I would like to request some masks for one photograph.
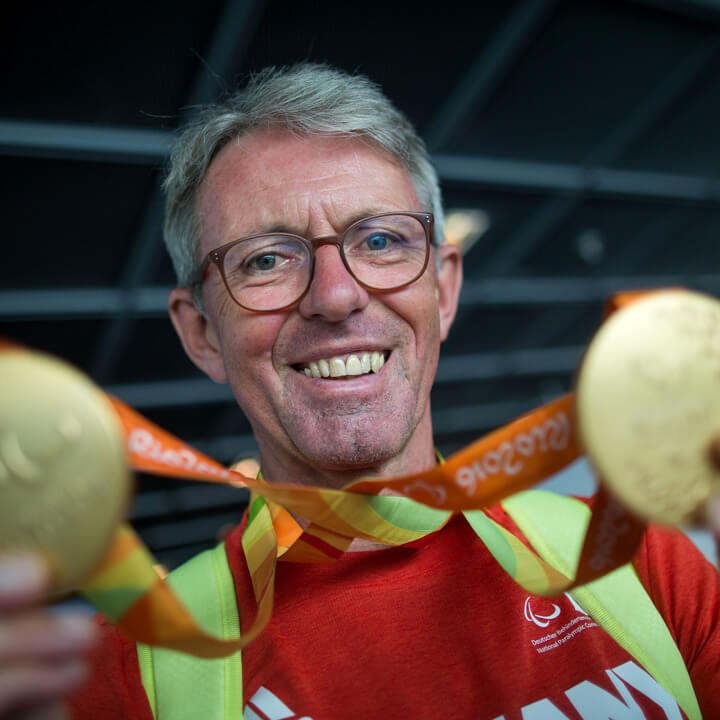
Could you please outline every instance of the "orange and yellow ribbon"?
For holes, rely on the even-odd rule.
[[[508,573],[530,593],[552,596],[597,578],[630,561],[640,541],[644,526],[601,488],[595,502],[577,567],[571,578],[557,571],[510,533],[479,511],[547,479],[583,455],[576,439],[574,397],[569,394],[534,411],[489,434],[424,473],[394,478],[362,479],[340,490],[272,482],[245,476],[214,461],[158,427],[121,401],[110,398],[124,430],[129,466],[140,472],[245,487],[251,490],[247,524],[242,541],[258,607],[255,621],[241,638],[230,642],[207,634],[197,624],[169,586],[153,569],[154,560],[134,531],[126,525],[120,527],[101,566],[81,587],[85,595],[133,640],[206,657],[224,657],[244,647],[260,633],[271,617],[277,562],[334,562],[356,537],[394,546],[407,544],[439,530],[455,515],[462,514]],[[622,294],[613,299],[610,310],[632,301],[637,294]],[[294,517],[302,517],[311,523],[304,531]]]
[[[259,611],[250,629],[238,641],[225,641],[208,635],[196,624],[169,587],[152,569],[153,559],[131,529],[122,527],[103,565],[85,585],[82,591],[126,633],[137,641],[209,657],[225,656],[249,644],[271,617],[276,561],[333,562],[356,537],[396,546],[412,542],[442,528],[453,515],[478,511],[549,477],[581,456],[573,428],[573,396],[567,395],[487,435],[426,473],[397,478],[361,480],[342,490],[266,482],[238,474],[186,445],[118,400],[112,400],[124,428],[130,464],[137,471],[230,484],[251,489],[248,519],[242,542]],[[517,582],[534,594],[554,595],[594,579],[631,560],[644,526],[602,491],[595,505],[576,573],[572,579],[560,573],[527,548],[508,531],[483,516],[490,525],[481,534],[478,517],[473,516],[471,523],[481,536],[494,535],[493,552]],[[304,532],[292,514],[311,521]]]

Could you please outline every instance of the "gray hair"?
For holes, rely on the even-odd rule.
[[[196,212],[196,195],[213,159],[224,146],[238,138],[268,129],[283,129],[298,135],[326,135],[361,138],[390,153],[409,174],[423,208],[432,212],[435,218],[435,244],[443,242],[443,211],[438,179],[424,144],[405,115],[393,106],[377,85],[363,75],[351,75],[326,65],[301,63],[285,68],[270,67],[252,76],[246,87],[229,95],[217,103],[201,109],[178,136],[170,155],[169,167],[163,186],[166,194],[165,243],[173,263],[179,286],[190,287],[198,262],[200,220]]]

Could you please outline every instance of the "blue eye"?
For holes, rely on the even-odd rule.
[[[255,269],[265,271],[270,270],[274,268],[276,264],[276,255],[272,254],[264,254],[252,259],[252,264]]]
[[[386,249],[388,245],[388,240],[387,236],[383,234],[378,233],[370,235],[366,238],[366,242],[369,249],[372,250],[377,251]]]

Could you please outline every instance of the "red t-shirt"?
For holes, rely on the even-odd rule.
[[[345,554],[333,565],[278,563],[273,616],[265,632],[243,652],[244,720],[283,718],[314,720],[411,718],[559,720],[563,719],[685,718],[664,690],[566,595],[550,600],[528,595],[496,562],[461,516],[441,531],[409,547]],[[638,574],[667,623],[685,659],[705,718],[720,718],[720,585],[717,572],[680,532],[650,529],[635,560]],[[70,702],[74,718],[152,720],[141,683],[134,646],[108,627],[107,641],[94,658],[94,679]],[[240,542],[241,527],[226,540],[242,618],[254,618],[255,605]],[[516,527],[501,509],[493,509],[491,516],[515,533]]]

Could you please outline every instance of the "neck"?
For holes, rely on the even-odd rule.
[[[262,442],[258,435],[258,442],[264,479],[269,482],[296,484],[341,489],[362,478],[375,477],[393,477],[418,473],[428,470],[435,465],[436,459],[432,436],[432,428],[429,416],[417,426],[410,439],[401,452],[379,461],[343,466],[323,466],[298,454],[279,452],[278,449]],[[347,551],[362,551],[386,549],[390,546],[363,539],[355,538]],[[294,513],[290,513],[304,530],[310,524],[308,520]]]

